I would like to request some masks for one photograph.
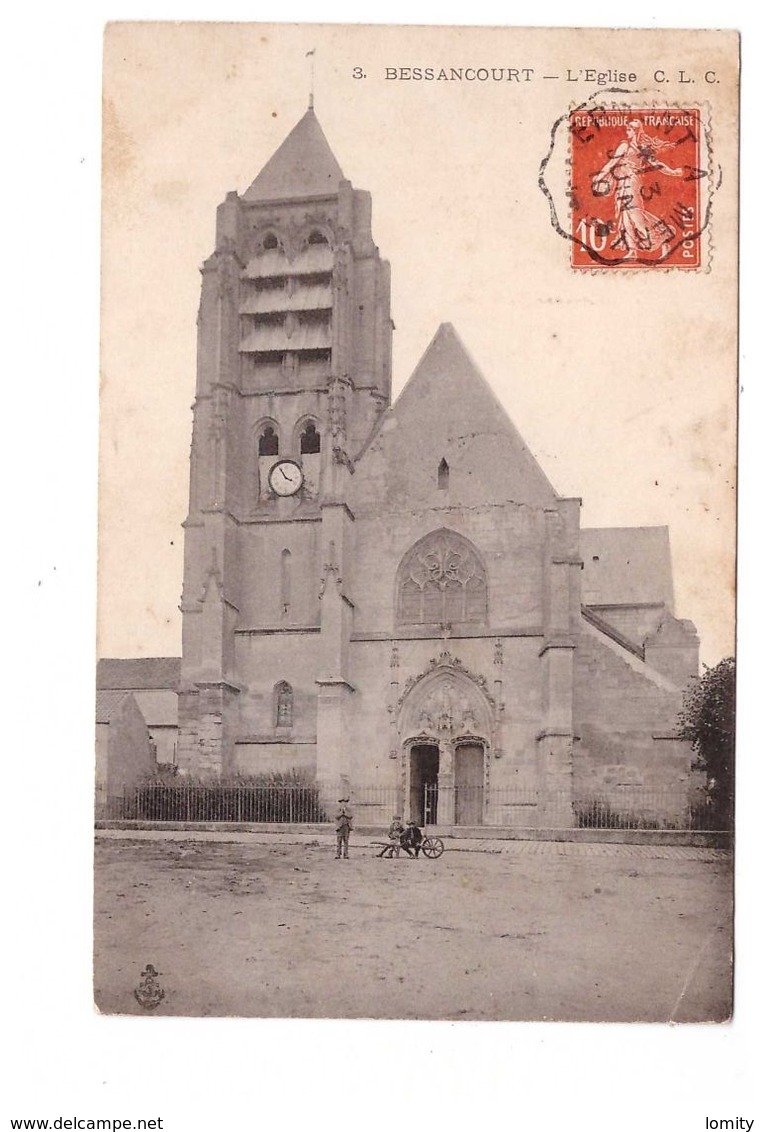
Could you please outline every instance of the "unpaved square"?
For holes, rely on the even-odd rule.
[[[133,993],[147,962],[155,965],[165,995],[157,1015],[505,1020],[701,1021],[726,1019],[731,1011],[731,865],[717,854],[695,860],[665,854],[568,856],[563,852],[467,852],[449,848],[439,860],[379,860],[369,844],[354,844],[349,861],[335,861],[331,847],[313,844],[98,839],[96,847],[95,928],[95,998],[101,1012],[144,1013]]]

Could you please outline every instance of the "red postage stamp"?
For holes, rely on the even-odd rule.
[[[701,211],[701,185],[709,172],[701,168],[701,123],[699,109],[616,109],[594,108],[570,113],[570,191],[572,230],[572,267],[577,268],[665,268],[698,269],[701,265],[701,237],[705,223]]]

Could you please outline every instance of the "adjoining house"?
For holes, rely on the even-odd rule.
[[[126,691],[132,693],[148,727],[149,735],[156,752],[155,762],[160,765],[172,765],[176,763],[178,709],[177,702],[181,662],[179,657],[153,657],[149,658],[103,658],[97,663],[96,684],[99,691]]]
[[[97,691],[96,698],[96,817],[105,817],[113,812],[122,815],[120,804],[138,784],[155,772],[156,762],[146,723],[134,696],[130,691]]]

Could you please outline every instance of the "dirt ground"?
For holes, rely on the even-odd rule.
[[[95,1001],[104,1013],[144,1013],[133,994],[147,963],[154,964],[165,995],[157,1015],[276,1017],[693,1022],[726,1019],[731,1011],[731,866],[720,855],[607,855],[605,846],[591,856],[517,849],[501,852],[448,851],[438,860],[379,860],[369,844],[352,846],[349,861],[336,861],[329,845],[98,839],[96,846],[95,927]]]

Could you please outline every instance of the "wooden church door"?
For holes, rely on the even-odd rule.
[[[466,744],[458,747],[455,753],[455,823],[459,825],[480,825],[483,821],[484,768],[484,752],[482,744]]]

